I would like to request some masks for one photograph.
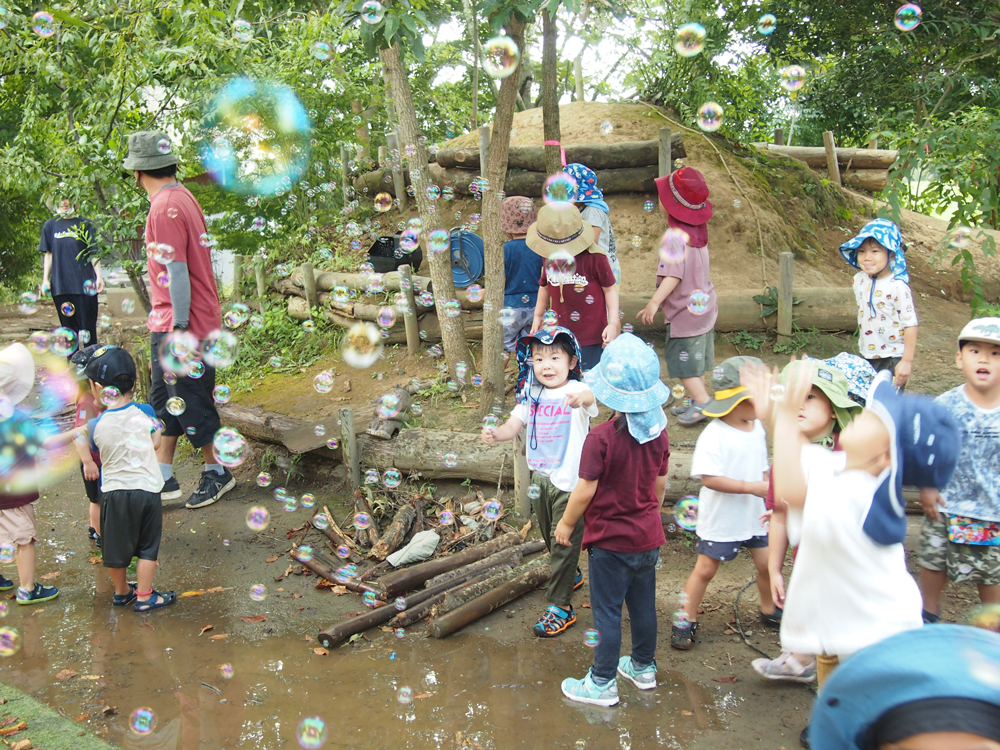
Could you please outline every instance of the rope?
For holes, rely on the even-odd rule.
[[[754,577],[743,586],[738,592],[734,600],[734,612],[737,629],[744,643],[749,647],[769,660],[773,658],[769,654],[752,644],[749,640],[744,630],[741,622],[738,608],[740,597],[747,588],[756,583],[756,577]]]

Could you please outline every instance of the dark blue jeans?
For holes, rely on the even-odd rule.
[[[655,605],[655,566],[659,557],[659,549],[634,553],[620,553],[597,547],[589,547],[589,579],[591,607],[595,628],[600,635],[600,641],[595,649],[593,675],[608,680],[616,677],[622,639],[621,628],[623,602],[628,608],[631,627],[633,661],[642,667],[654,663],[657,640],[657,621]]]

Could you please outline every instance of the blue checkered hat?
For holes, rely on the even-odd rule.
[[[896,224],[886,219],[875,219],[864,226],[857,236],[842,244],[839,249],[842,256],[854,267],[860,269],[857,259],[857,250],[866,239],[873,238],[893,254],[889,263],[894,278],[909,284],[909,278],[905,256],[906,247],[902,240],[901,232]]]

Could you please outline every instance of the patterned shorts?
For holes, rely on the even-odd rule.
[[[946,572],[949,580],[954,583],[971,582],[991,586],[1000,585],[1000,546],[960,544],[948,541],[948,527],[944,515],[938,522],[925,517],[922,529],[920,549],[918,560],[920,566],[929,570]]]

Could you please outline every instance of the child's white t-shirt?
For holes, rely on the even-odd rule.
[[[752,482],[764,481],[764,472],[768,469],[766,437],[763,426],[756,420],[752,430],[748,432],[732,427],[720,419],[714,419],[705,428],[698,440],[692,457],[691,476],[711,475]],[[755,536],[762,536],[766,533],[759,518],[765,511],[764,500],[756,495],[723,493],[702,486],[699,496],[698,519],[696,533],[703,540],[717,542],[745,541]]]
[[[783,649],[799,653],[846,656],[895,634],[922,626],[922,600],[917,584],[907,570],[903,544],[878,545],[865,534],[862,527],[876,489],[885,478],[887,471],[878,477],[859,470],[845,471],[847,453],[810,445],[802,448],[802,463],[807,483],[800,542],[787,590],[780,635]]]
[[[584,442],[589,431],[589,419],[598,415],[596,402],[588,407],[572,408],[566,404],[566,396],[588,390],[588,385],[576,380],[570,380],[562,386],[550,389],[534,387],[528,400],[515,406],[510,415],[524,423],[527,463],[532,470],[548,477],[554,486],[565,492],[571,492],[578,482],[580,461]]]
[[[903,357],[904,351],[903,329],[918,326],[911,291],[906,283],[894,278],[873,279],[866,273],[860,271],[854,276],[853,287],[858,306],[859,346],[861,356],[867,359]]]
[[[107,409],[97,417],[88,421],[88,431],[92,447],[101,451],[101,492],[108,492],[120,490],[142,490],[150,492],[161,492],[164,483],[152,442],[152,428],[156,418],[152,408],[146,404],[138,404],[133,402],[121,407]]]

